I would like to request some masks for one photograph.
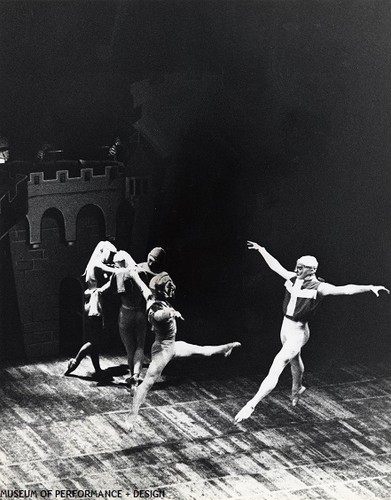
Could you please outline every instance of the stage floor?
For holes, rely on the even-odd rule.
[[[124,421],[132,399],[124,374],[114,377],[112,384],[102,385],[90,378],[91,364],[86,358],[72,377],[64,377],[65,359],[0,368],[0,497],[9,497],[22,488],[25,496],[35,498],[86,498],[89,494],[110,495],[123,498],[146,497],[140,490],[154,490],[148,494],[171,499],[330,499],[354,499],[391,498],[391,363],[359,364],[325,368],[306,373],[307,391],[295,409],[290,404],[288,378],[258,407],[251,418],[238,426],[233,425],[233,416],[257,389],[262,373],[238,376],[228,370],[204,375],[169,376],[150,393],[142,410],[136,433],[125,433]],[[121,356],[104,356],[101,365],[118,374],[123,373],[125,358]]]

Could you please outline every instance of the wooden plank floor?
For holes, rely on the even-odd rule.
[[[250,419],[238,426],[233,426],[233,416],[256,390],[262,374],[243,376],[220,374],[184,378],[168,376],[166,383],[156,385],[143,407],[137,432],[129,435],[125,431],[124,422],[132,397],[124,381],[124,357],[105,356],[101,365],[120,374],[107,386],[90,379],[90,361],[85,359],[76,372],[79,376],[64,377],[65,360],[5,367],[0,369],[0,496],[5,497],[1,490],[120,490],[123,499],[135,489],[164,490],[165,498],[174,499],[352,499],[391,498],[391,366],[386,364],[341,366],[337,369],[306,373],[308,390],[296,409],[290,406],[288,381],[282,381],[275,392],[262,403]]]

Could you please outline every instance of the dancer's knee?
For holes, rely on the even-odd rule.
[[[146,373],[145,379],[144,380],[148,379],[149,380],[156,381],[160,376],[168,362],[164,358],[162,359],[156,360],[156,359],[151,362]]]
[[[286,342],[277,356],[279,356],[281,360],[287,364],[293,360],[297,359],[297,357],[300,353],[301,349],[301,345],[294,343]]]
[[[281,351],[275,357],[271,367],[271,370],[276,369],[281,369],[281,371],[285,368],[292,358],[291,357],[289,352],[287,351]]]
[[[150,372],[148,370],[142,383],[143,387],[149,389],[156,383],[159,378],[161,374],[161,370],[154,370]]]

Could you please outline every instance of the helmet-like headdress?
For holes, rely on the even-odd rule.
[[[162,272],[152,278],[149,284],[149,288],[154,292],[156,296],[162,296],[166,298],[167,298],[166,287],[167,283],[172,282],[172,286],[175,290],[175,286],[171,278],[168,274],[167,272]]]

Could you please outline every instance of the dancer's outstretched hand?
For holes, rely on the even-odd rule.
[[[255,250],[259,251],[262,247],[258,244],[256,242],[248,241],[247,242],[247,246],[249,250]]]
[[[390,290],[386,288],[383,286],[373,286],[372,284],[371,289],[371,290],[378,298],[380,290],[381,291],[385,291],[388,294],[390,294]]]
[[[253,412],[254,411],[254,407],[251,406],[249,402],[237,413],[237,414],[235,417],[235,423],[238,423],[249,418]]]

